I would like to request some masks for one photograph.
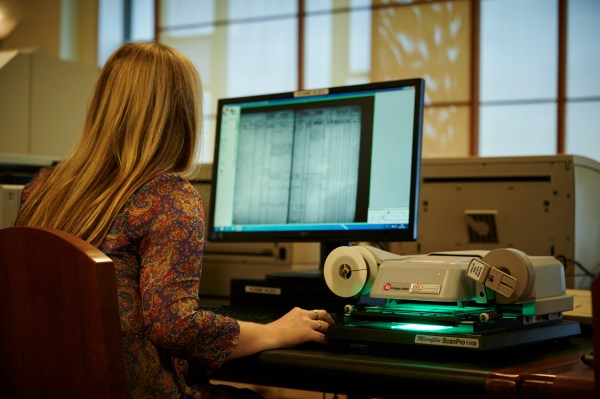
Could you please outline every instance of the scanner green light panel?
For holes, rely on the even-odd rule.
[[[408,324],[400,323],[396,325],[391,325],[390,329],[395,330],[420,331],[435,332],[452,329],[452,326],[429,325],[423,324]]]

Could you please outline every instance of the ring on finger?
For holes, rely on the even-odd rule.
[[[320,331],[322,327],[322,323],[323,322],[319,321],[318,322],[317,330]]]
[[[315,310],[313,310],[315,316],[315,320],[318,320],[319,318],[318,312],[315,308]]]

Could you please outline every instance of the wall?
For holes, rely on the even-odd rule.
[[[0,50],[8,50],[32,47],[43,49],[53,57],[97,65],[98,9],[98,0],[0,0],[0,16],[4,15],[4,21],[16,21],[16,27],[4,38],[0,38]],[[6,23],[0,18],[0,25]]]
[[[4,11],[6,18],[17,22],[13,31],[8,34],[4,39],[0,39],[0,50],[18,49],[22,48],[35,47],[42,48],[49,54],[56,57],[59,57],[60,33],[60,10],[61,0],[0,0],[0,6]]]
[[[4,22],[16,21],[15,27],[4,39],[0,40],[0,153],[47,155],[62,157],[69,151],[78,136],[84,119],[87,102],[98,74],[97,59],[97,0],[0,0],[0,33]]]

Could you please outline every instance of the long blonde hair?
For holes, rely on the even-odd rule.
[[[190,172],[192,166],[201,116],[201,85],[199,76],[191,61],[172,48],[158,43],[128,43],[113,53],[104,66],[92,94],[79,143],[71,153],[57,165],[47,179],[34,190],[21,208],[15,224],[53,227],[73,234],[97,246],[101,244],[116,216],[133,193],[143,184],[160,173]]]

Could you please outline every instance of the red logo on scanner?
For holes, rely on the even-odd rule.
[[[383,289],[387,291],[388,290],[390,290],[392,286],[391,283],[387,282],[389,283],[385,283],[383,287]]]

